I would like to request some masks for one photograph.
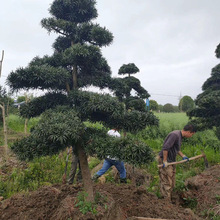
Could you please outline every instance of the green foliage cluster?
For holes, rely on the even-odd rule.
[[[129,74],[130,77],[130,74],[134,74],[138,72],[139,72],[139,70],[137,66],[133,63],[128,63],[130,64],[123,64],[120,68],[118,72],[119,75],[125,74]]]
[[[195,104],[193,100],[190,96],[186,96],[182,97],[179,103],[179,107],[180,111],[182,111],[186,112],[192,110],[195,106]]]
[[[164,105],[163,108],[163,112],[167,112],[168,113],[169,112],[170,113],[174,112],[174,106],[172,104],[168,103]]]
[[[66,105],[68,104],[66,95],[65,95],[61,93],[53,92],[55,93],[46,93],[45,96],[42,96],[34,99],[29,103],[25,105],[22,105],[20,109],[20,115],[25,118],[30,118],[39,116],[44,112],[49,109],[57,108],[55,107],[58,105]]]
[[[117,159],[130,163],[134,165],[139,166],[142,164],[145,164],[149,162],[154,160],[154,155],[152,150],[148,145],[134,137],[128,134],[126,137],[118,139],[107,135],[105,134],[107,133],[99,130],[92,130],[88,128],[86,129],[89,130],[90,134],[91,142],[87,145],[86,149],[89,154],[92,155],[99,157],[97,158],[103,159],[107,157],[107,156],[119,158]],[[103,132],[103,136],[99,136],[95,134],[100,133]]]
[[[24,160],[28,159],[30,160],[36,157],[50,155],[57,153],[62,150],[63,150],[68,146],[74,146],[73,140],[79,140],[84,131],[84,127],[77,115],[74,111],[65,108],[61,106],[60,108],[57,108],[57,111],[51,110],[46,111],[41,117],[38,124],[32,129],[31,134],[27,137],[14,143],[11,149],[18,155],[19,159]],[[64,111],[67,114],[63,114]]]
[[[156,111],[159,110],[159,106],[157,102],[158,101],[152,100],[148,101],[150,102],[150,108],[152,111]]]

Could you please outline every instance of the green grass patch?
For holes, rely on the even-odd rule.
[[[16,115],[12,115],[11,113],[7,119],[7,124],[10,129],[16,132],[24,132],[25,120],[25,119]],[[40,118],[41,117],[35,117],[37,118],[32,118],[29,120],[28,121],[27,127],[27,131],[30,132],[30,128],[36,125],[38,122]]]

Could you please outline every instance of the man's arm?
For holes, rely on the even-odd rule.
[[[180,155],[184,161],[186,158],[188,162],[189,160],[189,158],[180,151],[179,150],[178,155]]]
[[[178,153],[179,156],[184,157],[184,155],[180,150]]]
[[[163,162],[167,162],[168,152],[169,151],[163,150]]]
[[[167,165],[168,161],[167,163],[168,151],[167,150],[163,150],[163,168],[168,166]]]

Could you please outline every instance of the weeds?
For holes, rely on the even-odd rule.
[[[77,196],[77,199],[78,201],[75,206],[79,208],[79,209],[82,214],[87,214],[85,213],[91,212],[93,214],[97,214],[96,206],[95,203],[90,202],[86,201],[86,199],[88,196],[88,194],[84,192],[79,192]]]
[[[102,194],[97,192],[95,195],[94,201],[93,203],[91,202],[86,201],[88,194],[85,192],[79,192],[77,196],[77,202],[75,206],[79,208],[80,212],[83,214],[88,214],[86,213],[90,212],[95,215],[98,213],[97,208],[98,205],[102,205],[106,210],[108,207],[106,203],[107,201],[107,197],[103,195]]]
[[[196,198],[193,198],[189,197],[187,198],[183,198],[184,200],[184,207],[187,207],[193,210],[194,209],[195,209],[198,203]]]
[[[57,183],[61,183],[65,165],[65,161],[66,153],[62,154],[38,158],[34,159],[33,161],[29,163],[27,169],[15,168],[12,171],[12,172],[5,177],[0,177],[0,195],[4,197],[4,198],[8,198],[15,193],[20,192],[30,191],[38,189],[40,186],[49,185]],[[5,170],[7,168],[1,167]],[[70,170],[70,163],[69,168]]]

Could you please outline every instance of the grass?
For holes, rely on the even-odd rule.
[[[4,197],[4,198],[8,198],[15,193],[22,192],[26,192],[30,191],[35,190],[41,186],[46,185],[50,185],[56,183],[61,183],[64,172],[65,162],[66,156],[66,152],[63,152],[62,154],[38,158],[34,159],[33,161],[28,163],[26,169],[14,168],[9,176],[4,177],[0,176],[0,195]],[[68,165],[68,171],[70,168],[70,162]],[[1,169],[8,169],[3,166],[2,166]]]
[[[185,113],[154,113],[157,118],[159,118],[160,122],[160,129],[168,129],[168,133],[169,132],[173,130],[178,130],[183,128],[188,122],[188,118]]]
[[[8,119],[7,117],[7,122],[8,128],[16,132],[24,132],[25,119],[20,117],[16,115],[9,115]],[[27,131],[30,132],[30,128],[34,126],[38,123],[39,119],[39,117],[35,118],[31,118],[28,122]]]

